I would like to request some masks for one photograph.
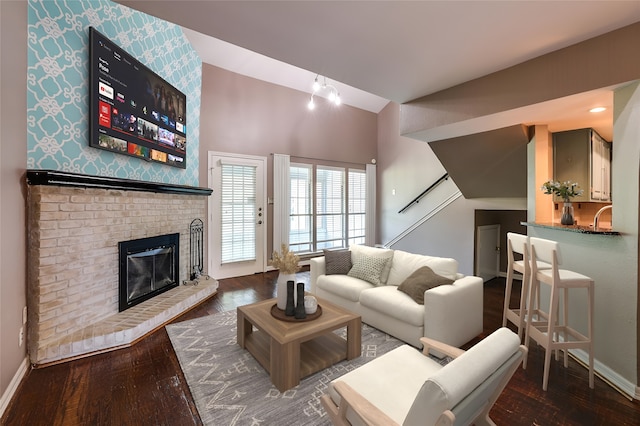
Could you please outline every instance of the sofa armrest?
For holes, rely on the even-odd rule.
[[[315,257],[310,259],[310,292],[314,294],[316,293],[316,284],[317,280],[320,275],[324,275],[326,272],[326,265],[324,255],[319,257]]]
[[[466,276],[457,280],[451,285],[442,285],[426,291],[424,299],[425,316],[424,327],[424,336],[458,347],[468,342],[483,332],[483,279],[475,276]]]

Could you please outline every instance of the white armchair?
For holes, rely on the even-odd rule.
[[[489,417],[489,411],[521,362],[527,348],[521,345],[519,336],[506,328],[501,328],[466,351],[423,337],[424,348],[422,352],[408,345],[404,345],[344,375],[330,383],[328,393],[322,397],[322,404],[334,425],[442,425],[495,424]],[[430,349],[450,356],[455,359],[443,366],[428,356]]]

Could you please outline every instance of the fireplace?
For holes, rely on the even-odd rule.
[[[180,284],[189,277],[189,263],[188,236],[185,232],[195,218],[206,217],[207,198],[212,191],[206,188],[78,174],[51,170],[26,170],[26,197],[28,220],[28,321],[26,330],[30,365],[39,367],[132,345],[154,330],[217,293],[217,280],[203,280],[198,286],[176,286],[151,299],[120,312],[119,301],[120,291],[119,242],[175,233],[180,233],[180,251],[176,245],[175,282]],[[166,246],[163,242],[152,246]]]
[[[119,311],[121,312],[133,306],[179,285],[179,233],[175,233],[140,239],[119,242]]]

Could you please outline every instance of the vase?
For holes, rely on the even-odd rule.
[[[286,316],[295,316],[295,303],[294,292],[295,290],[294,281],[291,280],[287,282],[287,295],[285,313]]]
[[[297,283],[297,300],[295,310],[295,319],[302,319],[306,318],[306,313],[304,299],[304,283]]]
[[[304,302],[305,310],[308,315],[310,315],[314,314],[317,310],[317,299],[313,296],[305,296],[304,298]]]
[[[563,205],[561,220],[561,224],[564,225],[573,225],[574,223],[574,218],[573,214],[574,212],[573,207],[571,203],[565,201]]]
[[[276,289],[277,307],[283,311],[286,309],[287,297],[287,281],[295,281],[295,274],[284,274],[280,273],[277,279],[276,285]],[[294,302],[295,300],[295,293],[294,295]]]

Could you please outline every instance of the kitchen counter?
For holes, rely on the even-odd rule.
[[[611,229],[605,228],[599,228],[595,231],[592,226],[570,225],[562,225],[558,223],[549,223],[527,222],[521,222],[521,225],[544,228],[549,229],[553,229],[570,232],[594,235],[607,235],[611,236],[620,235],[620,233]]]

